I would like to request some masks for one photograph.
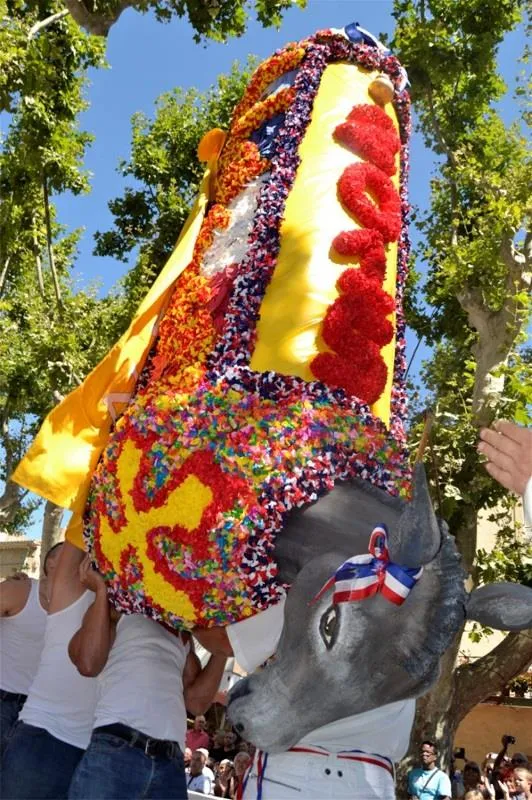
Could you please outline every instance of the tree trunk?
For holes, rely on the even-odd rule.
[[[48,550],[63,539],[61,525],[64,512],[65,510],[51,501],[46,501],[42,528],[41,551],[41,571],[42,573],[45,558]]]
[[[23,493],[23,489],[11,481],[7,481],[4,487],[4,491],[0,497],[0,530],[5,530],[13,521],[21,505]]]
[[[135,0],[119,0],[112,5],[114,6],[103,13],[99,13],[93,8],[89,9],[83,0],[66,0],[65,3],[73,19],[83,28],[88,32],[94,35],[106,36],[112,26],[117,20],[122,12],[129,7],[135,7]]]
[[[397,772],[397,800],[408,800],[406,779],[408,772],[414,767],[420,765],[419,754],[421,743],[425,740],[435,741],[439,754],[439,765],[445,772],[449,769],[455,732],[461,719],[454,702],[455,688],[455,664],[462,634],[461,630],[441,660],[440,678],[431,691],[417,701],[415,719],[411,735],[408,755],[399,764]]]

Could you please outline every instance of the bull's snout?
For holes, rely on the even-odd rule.
[[[227,708],[229,717],[231,720],[231,707],[235,701],[246,697],[251,694],[251,690],[249,688],[249,680],[245,678],[239,681],[230,691],[229,696],[229,700]],[[243,736],[245,729],[245,724],[235,718],[232,721],[233,726],[239,735]]]

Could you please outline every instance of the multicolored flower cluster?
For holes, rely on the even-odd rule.
[[[284,74],[297,68],[304,57],[306,52],[304,47],[294,43],[290,43],[260,64],[254,72],[243,97],[234,109],[232,126],[238,123],[261,98],[268,86]]]
[[[250,135],[254,131],[258,129],[263,122],[275,115],[285,111],[290,107],[295,97],[295,90],[291,87],[281,89],[277,92],[260,101],[250,108],[233,126],[232,135],[240,137],[245,137]]]
[[[180,606],[172,594],[185,590],[191,611],[182,610],[181,619],[187,626],[227,624],[273,603],[282,589],[275,580],[277,569],[272,557],[276,534],[286,513],[331,489],[336,479],[357,475],[385,489],[406,494],[409,483],[403,449],[363,405],[354,399],[340,398],[321,385],[286,379],[285,392],[271,380],[276,376],[245,373],[239,392],[227,380],[203,381],[195,391],[185,394],[176,388],[158,396],[138,397],[115,430],[112,458],[102,462],[86,517],[86,533],[118,605],[131,609],[130,588],[123,585],[132,569],[124,570],[124,552],[120,557],[121,573],[110,557],[110,541],[101,535],[106,521],[98,511],[103,489],[123,523],[114,525],[114,537],[127,533],[128,555],[145,552],[167,583],[164,599],[169,605],[157,616],[169,624]],[[142,524],[144,515],[156,515],[165,505],[168,509],[166,526],[154,524],[146,537]],[[135,611],[149,612],[151,597],[137,594]],[[203,507],[198,488],[212,498]],[[131,453],[136,451],[141,465],[137,468]],[[199,486],[184,488],[192,478]]]
[[[216,182],[215,202],[227,205],[239,194],[252,179],[264,173],[269,167],[269,161],[261,156],[257,143],[244,139],[236,138],[230,140],[224,149],[219,162],[219,169]]]

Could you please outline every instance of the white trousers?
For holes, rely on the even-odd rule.
[[[287,752],[275,755],[269,754],[262,780],[262,800],[341,800],[395,800],[394,780],[389,771],[383,768],[369,763],[350,760],[333,755],[317,755],[310,753],[297,753]],[[258,755],[256,755],[250,771],[243,796],[244,800],[258,800]]]

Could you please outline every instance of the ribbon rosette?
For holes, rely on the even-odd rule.
[[[327,590],[334,586],[333,604],[364,599],[378,593],[382,594],[385,598],[396,605],[401,605],[422,575],[423,567],[411,568],[402,566],[390,561],[388,547],[388,534],[386,526],[382,524],[375,527],[372,532],[369,543],[369,553],[352,557],[343,563],[322,588],[311,602],[313,603],[320,599]]]

